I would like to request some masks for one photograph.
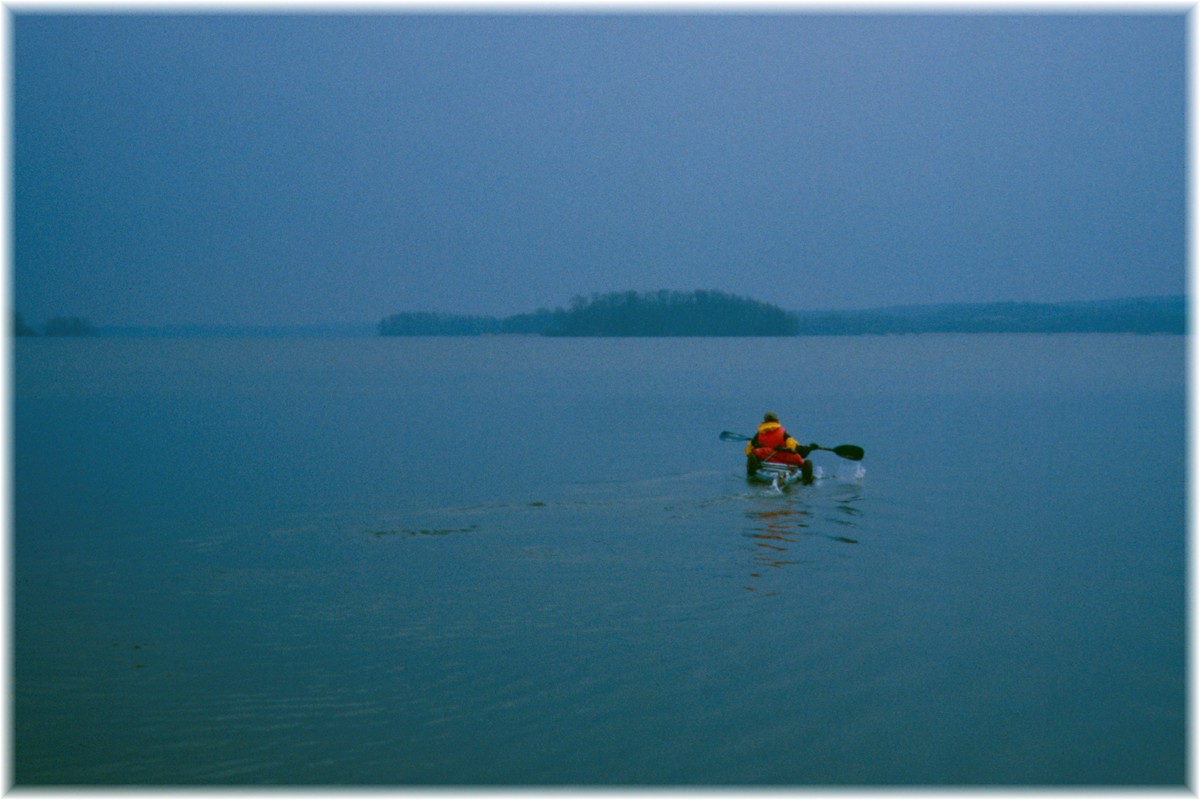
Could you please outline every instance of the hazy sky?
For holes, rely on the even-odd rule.
[[[1186,19],[1185,15],[819,15],[800,10],[773,15],[456,15],[282,16],[13,14],[14,307],[34,324],[58,314],[80,314],[99,324],[371,322],[405,309],[505,314],[568,304],[573,296],[605,291],[715,288],[798,309],[964,301],[1094,299],[1185,291]]]

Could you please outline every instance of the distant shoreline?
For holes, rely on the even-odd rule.
[[[523,335],[581,338],[699,338],[911,335],[941,333],[1105,333],[1187,335],[1187,296],[1179,295],[1055,303],[1012,302],[935,304],[832,311],[786,311],[770,305],[717,292],[625,294],[595,295],[589,302],[578,298],[571,309],[546,310],[504,317],[414,312],[390,316],[378,324],[362,323],[275,326],[251,325],[84,326],[77,335],[93,338],[346,338]],[[15,333],[18,338],[61,338],[72,333],[44,334],[21,322]]]
[[[511,333],[528,333],[564,337],[624,337],[833,336],[942,333],[1094,333],[1187,334],[1187,297],[1182,295],[1057,303],[1014,302],[937,304],[831,311],[787,311],[766,303],[717,292],[660,292],[622,292],[576,299],[569,309],[546,310],[503,318],[418,312],[393,315],[380,322],[381,336],[462,336]]]
[[[1187,333],[1187,298],[1181,295],[1162,297],[1140,297],[1101,301],[1054,303],[1025,303],[1017,302],[929,305],[832,312],[798,312],[802,335],[869,335],[938,333],[1118,333],[1183,335]]]

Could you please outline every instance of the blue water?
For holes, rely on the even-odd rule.
[[[14,777],[18,785],[677,785],[894,786],[1182,785],[1186,782],[1186,339],[1110,335],[933,335],[807,339],[557,340],[523,336],[456,339],[17,340],[14,353],[13,540]],[[745,483],[741,445],[717,440],[722,429],[751,433],[764,410],[775,410],[800,441],[864,446],[862,464],[815,453],[820,480],[782,495]]]

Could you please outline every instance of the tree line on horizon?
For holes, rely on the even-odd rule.
[[[1070,303],[1039,303],[1015,302],[933,305],[841,311],[786,311],[778,306],[714,290],[685,292],[661,290],[654,292],[617,292],[574,297],[569,308],[546,309],[502,318],[484,316],[415,312],[390,315],[378,325],[383,336],[462,336],[496,334],[538,334],[548,336],[610,336],[617,337],[859,335],[922,333],[1058,333],[1065,332],[1182,334],[1187,332],[1187,298],[1178,296]]]
[[[799,330],[795,317],[778,306],[715,290],[672,291],[666,289],[652,292],[625,291],[574,297],[569,308],[544,309],[502,318],[485,316],[409,312],[389,316],[380,323],[380,334],[386,336],[438,335],[531,334],[568,337],[759,336],[795,336]]]
[[[79,316],[54,317],[47,321],[40,332],[24,320],[19,312],[13,312],[13,335],[19,337],[43,335],[52,337],[61,336],[91,336],[99,334],[97,328],[88,320]]]
[[[503,317],[412,312],[391,315],[378,324],[377,333],[386,336],[472,336],[498,334],[518,334],[569,337],[749,337],[825,336],[939,333],[1090,333],[1187,334],[1188,301],[1185,295],[1064,303],[1001,302],[948,304],[835,311],[786,311],[778,306],[716,290],[676,291],[661,290],[652,292],[625,291],[574,297],[567,308],[544,309]],[[17,337],[156,336],[231,335],[235,336],[288,335],[273,328],[220,328],[216,333],[187,325],[164,328],[99,328],[81,316],[56,316],[37,329],[13,311],[11,332]],[[365,326],[353,335],[370,335],[370,326]]]

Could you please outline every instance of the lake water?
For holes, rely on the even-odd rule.
[[[1183,785],[1187,779],[1186,338],[1108,335],[933,335],[853,338],[594,340],[494,337],[453,339],[165,339],[16,340],[13,366],[13,778],[20,785],[641,786]],[[862,463],[814,453],[820,480],[781,495],[744,481],[742,445],[717,440],[722,429],[751,433],[765,410],[775,410],[799,441],[864,446]]]

